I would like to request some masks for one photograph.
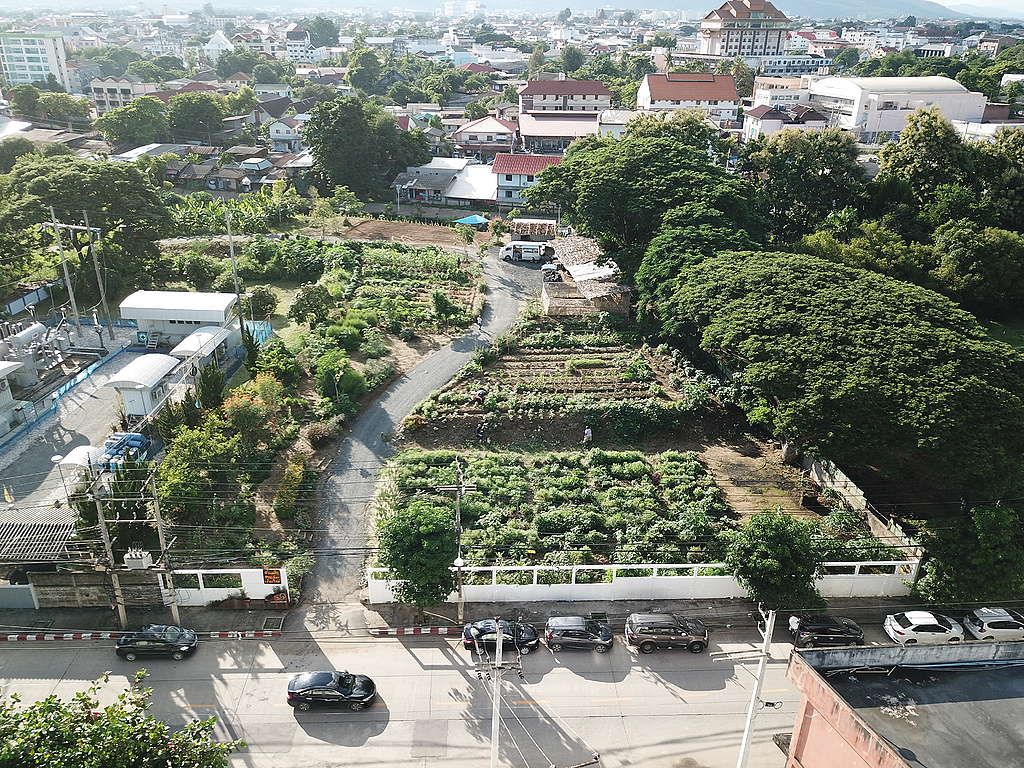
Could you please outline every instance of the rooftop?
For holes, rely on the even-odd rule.
[[[867,91],[888,92],[899,92],[908,91],[942,93],[964,93],[969,92],[967,88],[953,79],[941,76],[925,76],[921,77],[858,77],[850,78],[828,77],[811,84],[811,90],[823,89],[832,86],[846,84],[851,84]]]
[[[151,389],[157,384],[181,362],[178,358],[166,354],[152,353],[143,355],[131,361],[112,377],[108,384],[116,388],[127,389]]]
[[[123,317],[125,310],[132,311],[162,310],[169,311],[212,311],[223,312],[228,310],[236,300],[235,294],[227,293],[176,291],[152,291],[140,290],[131,294],[123,300],[119,306]]]
[[[500,153],[495,156],[491,169],[493,174],[503,174],[536,175],[548,167],[560,163],[562,158],[558,156],[553,156],[526,154],[514,154]]]
[[[711,12],[704,18],[710,20],[725,20],[767,18],[778,20],[788,20],[786,16],[771,3],[764,0],[730,0]]]
[[[579,137],[596,134],[598,127],[597,114],[593,113],[585,116],[545,115],[523,114],[519,117],[520,132],[522,136],[551,137]]]
[[[702,101],[706,100],[721,101],[734,101],[738,99],[734,78],[730,75],[718,75],[707,73],[653,73],[645,76],[652,100]]]
[[[572,80],[531,80],[517,92],[521,95],[592,95],[611,96],[609,89],[602,83],[598,81]]]

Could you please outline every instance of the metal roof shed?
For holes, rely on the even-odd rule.
[[[181,359],[185,359],[195,355],[206,357],[213,353],[220,344],[231,335],[231,329],[212,326],[205,326],[194,331],[171,350],[170,355]]]
[[[140,290],[130,295],[120,303],[121,318],[139,321],[158,320],[189,320],[212,324],[221,325],[230,317],[231,310],[236,300],[236,295],[229,293],[175,291],[150,291]]]
[[[154,353],[143,355],[130,362],[109,381],[109,385],[117,389],[152,389],[181,362],[178,358],[163,354]]]

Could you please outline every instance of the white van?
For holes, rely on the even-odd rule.
[[[553,249],[548,245],[542,242],[514,241],[502,246],[500,253],[501,258],[506,261],[517,261],[540,262],[549,257]]]

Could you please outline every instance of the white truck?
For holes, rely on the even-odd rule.
[[[502,246],[500,253],[501,258],[506,261],[515,261],[538,262],[544,261],[552,255],[553,251],[550,245],[542,242],[518,241],[513,241]]]

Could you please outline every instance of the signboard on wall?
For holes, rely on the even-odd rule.
[[[278,585],[282,583],[281,569],[263,569],[263,580],[264,584]]]

